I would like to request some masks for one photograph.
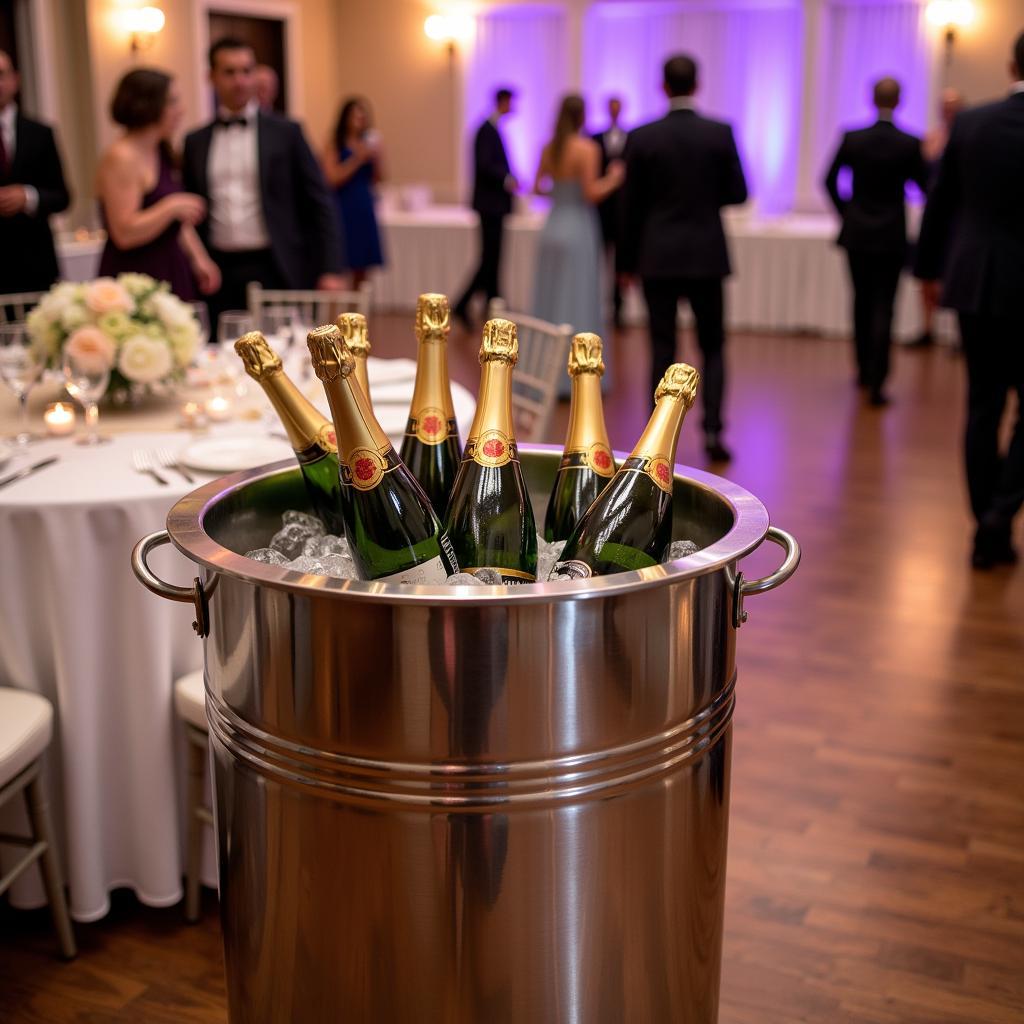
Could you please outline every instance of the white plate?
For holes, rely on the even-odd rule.
[[[207,472],[234,472],[259,466],[295,456],[287,442],[270,438],[234,436],[236,437],[209,438],[195,442],[180,452],[179,459],[186,467]]]

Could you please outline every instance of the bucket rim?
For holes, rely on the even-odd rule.
[[[218,574],[226,575],[248,583],[308,596],[399,605],[489,606],[600,599],[679,583],[727,568],[762,544],[770,524],[766,506],[746,489],[720,476],[682,464],[674,464],[674,476],[715,494],[726,503],[735,518],[731,529],[714,543],[685,558],[642,569],[579,580],[537,583],[526,587],[387,584],[387,580],[367,581],[324,577],[254,561],[219,544],[204,529],[205,516],[228,495],[256,481],[287,471],[300,471],[292,458],[213,479],[178,500],[168,513],[166,525],[172,543],[189,560]],[[536,444],[519,446],[522,454],[561,454],[562,446]],[[620,464],[630,455],[616,450],[615,457]]]

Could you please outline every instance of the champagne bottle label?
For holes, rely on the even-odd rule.
[[[587,563],[579,560],[570,560],[563,562],[557,562],[552,569],[548,577],[549,581],[562,580],[572,580],[589,578],[593,576],[593,571]]]
[[[384,452],[365,447],[358,447],[349,452],[348,463],[340,463],[341,475],[341,483],[346,486],[352,486],[361,491],[371,491],[379,485],[388,471],[394,467],[393,453],[390,449]]]
[[[536,582],[536,576],[528,573],[502,566],[479,567],[463,568],[459,571],[474,575],[485,569],[501,574],[502,585],[521,585]]]
[[[590,469],[602,477],[611,478],[614,474],[614,460],[610,449],[604,444],[598,442],[591,445],[588,449],[580,450],[565,451],[562,458],[559,469]]]
[[[330,452],[337,454],[338,449],[336,433],[332,423],[328,422],[322,425],[318,431],[316,436],[315,441],[321,447]]]
[[[453,436],[457,432],[456,420],[448,418],[442,409],[428,406],[420,410],[413,416],[409,418],[406,430],[406,435],[415,437],[424,444],[432,446],[442,444],[449,436]]]
[[[389,583],[399,583],[428,585],[442,583],[449,577],[449,570],[444,560],[440,555],[434,558],[416,565],[410,569],[379,578],[385,580]]]
[[[517,447],[514,439],[499,429],[484,430],[478,437],[470,438],[467,442],[463,460],[471,460],[485,467],[498,468],[518,459]]]

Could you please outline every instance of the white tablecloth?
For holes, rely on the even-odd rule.
[[[0,491],[0,685],[29,689],[49,697],[56,709],[55,738],[49,755],[48,780],[69,883],[72,915],[79,921],[94,921],[107,913],[109,890],[126,885],[148,905],[165,906],[180,900],[185,820],[183,801],[185,774],[183,737],[172,710],[172,680],[202,665],[202,645],[191,629],[191,609],[150,595],[136,580],[130,568],[130,551],[139,538],[163,527],[170,506],[193,487],[171,470],[160,471],[172,483],[165,488],[130,467],[133,448],[183,447],[195,439],[185,431],[123,432],[131,414],[108,418],[113,442],[90,449],[63,439],[33,443],[29,453],[0,470],[0,478],[18,465],[57,453],[61,461]],[[396,441],[404,426],[413,382],[402,361],[373,360],[370,366],[371,389],[382,423]],[[153,554],[151,565],[166,580],[188,586],[196,572],[173,548],[164,547]],[[31,871],[12,893],[17,906],[42,904],[42,888]],[[468,390],[453,384],[453,398],[463,436],[470,425],[475,403]],[[267,433],[267,422],[225,423],[214,433]],[[25,822],[21,808],[10,805],[0,815],[0,831],[19,829]],[[14,423],[12,403],[5,394],[0,402],[0,433],[7,434]],[[174,421],[174,410],[155,416],[139,411],[140,422]],[[215,885],[212,848],[208,846],[203,879]]]

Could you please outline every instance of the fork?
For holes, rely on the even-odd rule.
[[[134,449],[132,455],[132,461],[135,470],[141,473],[150,473],[159,485],[168,486],[169,482],[157,472],[153,462],[153,456],[151,452],[141,449]]]
[[[179,462],[177,456],[168,448],[159,448],[155,451],[157,460],[162,467],[175,470],[179,474],[189,483],[194,483],[195,479]]]

